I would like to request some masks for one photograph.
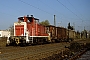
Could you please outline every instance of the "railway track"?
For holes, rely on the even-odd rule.
[[[66,48],[63,47],[71,45],[69,44],[71,43],[62,42],[60,43],[47,44],[41,45],[30,46],[22,47],[17,46],[19,47],[11,47],[13,46],[5,47],[0,47],[0,60],[37,60],[51,56],[54,54],[58,54],[59,53]],[[78,39],[78,42],[82,43],[80,42],[85,43],[85,39],[84,41],[82,40],[79,41]],[[88,42],[90,42],[89,40]]]
[[[0,53],[1,51],[0,56],[0,60],[34,60],[38,59],[36,60],[50,56],[53,54],[57,53],[64,49],[65,46],[70,44],[68,43],[62,42],[64,43],[58,43],[50,44],[40,45],[34,46],[20,47],[6,47],[2,48],[4,47],[0,48]]]
[[[76,60],[89,60],[90,58],[90,50],[86,52],[79,58]]]

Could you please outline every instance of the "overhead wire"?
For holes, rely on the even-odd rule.
[[[74,7],[75,10],[79,12],[78,13],[82,16],[80,17],[84,17],[75,7],[69,0],[67,0],[69,4],[73,7]],[[87,21],[89,19],[84,20],[84,19],[82,20]]]
[[[78,11],[78,12],[80,14],[81,17],[85,17],[75,7],[69,0],[67,0],[68,2],[76,11]],[[81,22],[82,22],[83,26],[82,25],[80,27],[82,27],[84,29],[83,26],[85,27],[87,27],[87,25],[85,26],[86,23],[85,23],[87,21],[89,20],[85,18],[85,19],[81,20]],[[85,22],[83,23],[83,22]],[[85,24],[84,24],[85,23]],[[86,28],[85,29],[86,29]],[[87,29],[88,29],[88,28]]]
[[[77,14],[72,11],[62,3],[58,0],[56,0],[57,2],[63,6],[73,14],[76,16],[81,20],[84,20],[80,18]]]
[[[56,17],[63,19],[63,20],[66,20],[64,18],[68,18],[68,19],[75,19],[75,18],[68,18],[68,17],[65,17],[65,15],[61,13],[61,12],[51,7],[50,5],[48,5],[40,0],[38,0],[40,2],[48,6],[47,7],[51,8],[54,11],[61,14],[61,15],[64,16],[64,18],[62,18],[61,16],[56,15]]]
[[[73,4],[68,0],[67,0],[70,5],[77,11],[77,10]],[[79,11],[78,13],[83,17]]]
[[[64,16],[64,15],[55,9],[48,5],[41,1],[42,0],[37,0],[40,2],[46,5],[47,5],[47,7],[51,8],[52,10],[59,13]],[[59,17],[62,19],[62,17],[58,16]]]
[[[42,11],[50,15],[55,15],[44,10],[39,8],[39,7],[34,6],[21,0],[19,0],[19,1],[28,5],[32,7]],[[54,9],[47,5],[49,7],[55,11],[59,13],[64,16],[63,14],[62,14],[58,11]],[[61,17],[56,15],[56,17],[58,17],[62,19],[64,18]],[[21,11],[14,9],[13,10],[19,11],[17,12],[21,12]],[[41,2],[42,2],[42,1],[41,0]]]
[[[42,9],[40,9],[40,8],[30,4],[24,1],[20,0],[17,0],[21,2],[34,8],[44,12],[50,15],[55,15],[53,14],[48,12]]]
[[[78,11],[72,3],[68,0],[67,0],[70,5],[77,11]],[[82,19],[84,20],[81,21],[84,26],[83,21],[84,23],[89,20],[85,18],[87,20]],[[78,12],[81,16],[82,17],[84,16],[79,12]]]
[[[49,5],[45,3],[40,0],[37,0],[40,2],[44,4],[44,5],[48,5],[46,6],[52,9],[52,10],[59,13],[63,16],[66,17],[61,13],[59,12],[61,11],[57,11],[57,10],[53,8]],[[63,21],[64,20],[66,20],[60,16],[59,16],[55,14],[56,17],[62,20],[60,21],[59,19],[60,23],[59,21],[60,25]]]

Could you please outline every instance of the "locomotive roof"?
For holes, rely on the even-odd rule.
[[[38,19],[33,17],[25,17],[29,19],[27,20],[31,20],[33,18],[36,20],[40,20]],[[24,20],[24,17],[20,17],[17,19]]]

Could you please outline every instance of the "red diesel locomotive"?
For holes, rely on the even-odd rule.
[[[14,25],[14,36],[10,36],[10,33],[7,40],[7,45],[21,45],[32,44],[36,44],[50,42],[49,38],[49,34],[47,34],[44,26],[39,24],[39,19],[33,17],[33,15],[30,16],[32,17],[27,16],[21,17],[18,18],[18,22],[15,22]]]

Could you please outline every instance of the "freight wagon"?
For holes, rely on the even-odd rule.
[[[67,38],[66,28],[60,27],[56,27],[56,34],[58,41],[65,41]]]
[[[48,34],[49,33],[50,34],[50,38],[51,42],[55,42],[57,40],[56,33],[56,27],[52,25],[48,25],[47,27],[46,25],[46,33]]]
[[[76,36],[76,32],[74,30],[68,29],[67,30],[67,36],[68,40],[67,38],[68,41],[73,41],[74,40]]]
[[[48,25],[50,26],[46,26],[46,31],[50,33],[51,41],[52,42],[58,42],[63,41],[67,41],[67,29],[63,27],[56,27],[52,25]]]

